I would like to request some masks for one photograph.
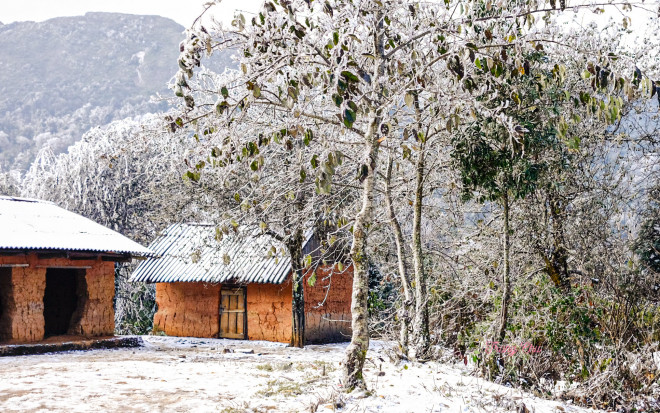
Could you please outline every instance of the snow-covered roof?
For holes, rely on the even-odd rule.
[[[216,235],[216,227],[208,224],[183,224],[177,223],[168,227],[161,236],[149,246],[160,258],[150,258],[140,263],[131,277],[131,281],[137,281],[155,283],[165,282],[252,283],[263,283],[282,284],[291,270],[291,263],[288,254],[281,254],[282,245],[269,236],[254,234],[250,236],[226,235],[219,239]],[[306,235],[305,246],[310,244],[311,233]],[[272,254],[275,246],[276,253]]]
[[[0,196],[0,250],[14,250],[19,251],[34,250],[43,251],[54,250],[61,251],[94,252],[112,254],[128,254],[132,256],[145,257],[155,255],[152,251],[120,234],[84,217],[61,208],[50,202],[40,200]]]

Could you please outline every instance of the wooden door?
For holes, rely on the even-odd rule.
[[[221,288],[220,315],[220,331],[219,336],[223,338],[246,339],[246,319],[245,287],[237,287],[235,288]]]

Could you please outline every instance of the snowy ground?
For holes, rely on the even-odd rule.
[[[370,394],[359,392],[347,395],[340,391],[341,362],[345,345],[310,346],[305,349],[288,348],[282,344],[262,342],[145,336],[143,348],[89,351],[16,357],[0,357],[0,412],[13,412],[288,412],[495,412],[518,411],[523,403],[530,412],[584,412],[593,410],[577,408],[569,404],[540,399],[528,394],[469,376],[465,368],[436,363],[417,365],[406,363],[392,364],[387,356],[387,343],[374,342],[368,356],[366,371]],[[251,350],[253,354],[241,352]]]

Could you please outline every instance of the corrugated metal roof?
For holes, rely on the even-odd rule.
[[[226,282],[245,283],[266,283],[279,284],[284,282],[291,269],[291,263],[288,255],[282,255],[279,251],[283,245],[269,236],[256,233],[248,236],[225,235],[219,242],[216,238],[216,230],[213,225],[201,224],[173,224],[165,230],[163,234],[150,245],[151,249],[161,257],[156,259],[148,259],[139,264],[131,278],[132,281],[151,282],[197,282],[220,283]],[[277,255],[269,257],[268,252],[274,246],[278,251]],[[309,241],[310,235],[308,234],[305,242]]]
[[[50,202],[31,199],[0,196],[0,250],[53,250],[126,254],[142,257],[153,256],[153,252],[122,235],[84,217],[61,208]]]

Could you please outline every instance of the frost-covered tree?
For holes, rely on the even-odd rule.
[[[147,244],[152,241],[158,232],[174,221],[190,219],[201,219],[197,201],[201,195],[181,177],[187,171],[186,160],[196,154],[189,149],[194,138],[185,134],[169,135],[162,115],[147,115],[140,118],[117,121],[105,127],[94,129],[85,134],[82,140],[69,148],[67,153],[55,155],[48,149],[43,149],[21,182],[21,192],[23,196],[48,200],[115,230],[139,242]],[[155,309],[154,290],[152,286],[128,282],[131,266],[122,265],[117,268],[116,317],[118,332],[133,334],[149,332]]]
[[[292,261],[292,346],[304,347],[305,335],[303,276],[306,268],[339,258],[348,222],[343,212],[353,204],[352,189],[336,185],[332,187],[311,178],[315,169],[322,169],[335,177],[337,181],[349,181],[353,173],[343,151],[325,149],[313,131],[319,132],[318,128],[310,129],[304,120],[283,128],[279,123],[262,122],[272,116],[271,108],[254,106],[246,109],[244,117],[231,127],[210,124],[200,119],[188,128],[200,142],[197,149],[206,149],[185,176],[195,183],[198,192],[206,194],[209,204],[200,204],[201,208],[211,212],[213,222],[218,223],[218,237],[239,231],[242,236],[251,236],[256,233],[269,235],[273,242],[272,256],[287,255]],[[207,90],[222,89],[241,74],[232,71],[219,75],[205,71],[189,83],[194,90]],[[320,242],[320,249],[307,256],[302,255],[305,240],[313,234]],[[227,99],[236,99],[237,88],[225,88]],[[193,95],[202,107],[208,97],[198,92]],[[333,127],[321,131],[327,134],[334,134]],[[181,123],[182,119],[173,119],[173,124]]]
[[[20,175],[17,171],[15,172],[6,172],[0,173],[0,195],[11,196],[20,196]]]
[[[633,93],[650,82],[641,71],[621,73],[614,71],[618,57],[606,54],[595,56],[563,35],[552,21],[560,9],[587,10],[596,6],[590,0],[574,4],[528,1],[514,2],[452,1],[433,3],[410,1],[295,1],[266,1],[262,10],[249,20],[239,13],[230,29],[197,25],[190,30],[179,61],[180,68],[174,88],[182,103],[179,117],[172,122],[174,128],[189,124],[219,125],[217,129],[231,136],[234,129],[259,124],[274,130],[261,145],[287,145],[287,141],[275,138],[299,129],[311,131],[325,150],[331,152],[348,146],[362,151],[355,159],[357,183],[360,188],[361,205],[353,217],[351,256],[354,267],[352,338],[344,361],[345,387],[351,389],[364,386],[363,367],[369,343],[367,320],[368,274],[368,234],[374,222],[375,191],[379,168],[383,167],[379,149],[385,144],[395,146],[392,154],[401,157],[413,150],[417,152],[418,171],[423,171],[428,138],[440,131],[458,128],[471,113],[494,119],[512,139],[521,133],[520,125],[506,113],[507,102],[495,107],[473,98],[473,93],[482,94],[487,101],[512,69],[522,74],[536,71],[535,64],[550,69],[556,65],[559,72],[566,70],[562,62],[567,53],[584,57],[594,87],[576,96],[565,96],[616,119],[620,101],[606,97],[617,90]],[[189,81],[204,55],[227,49],[234,49],[239,76],[214,89],[198,90]],[[426,307],[421,241],[414,228],[413,243],[416,292],[416,311],[413,333],[413,354],[423,356],[429,344],[425,315]],[[317,192],[328,192],[333,180],[333,168],[315,168],[304,179],[314,179]],[[548,53],[545,62],[532,62],[527,56],[545,46]],[[423,197],[417,196],[413,204],[418,213],[413,225],[419,229]],[[416,141],[413,148],[403,146],[406,137]],[[215,98],[214,102],[200,101],[199,94]],[[235,161],[255,162],[248,156],[238,156]]]

